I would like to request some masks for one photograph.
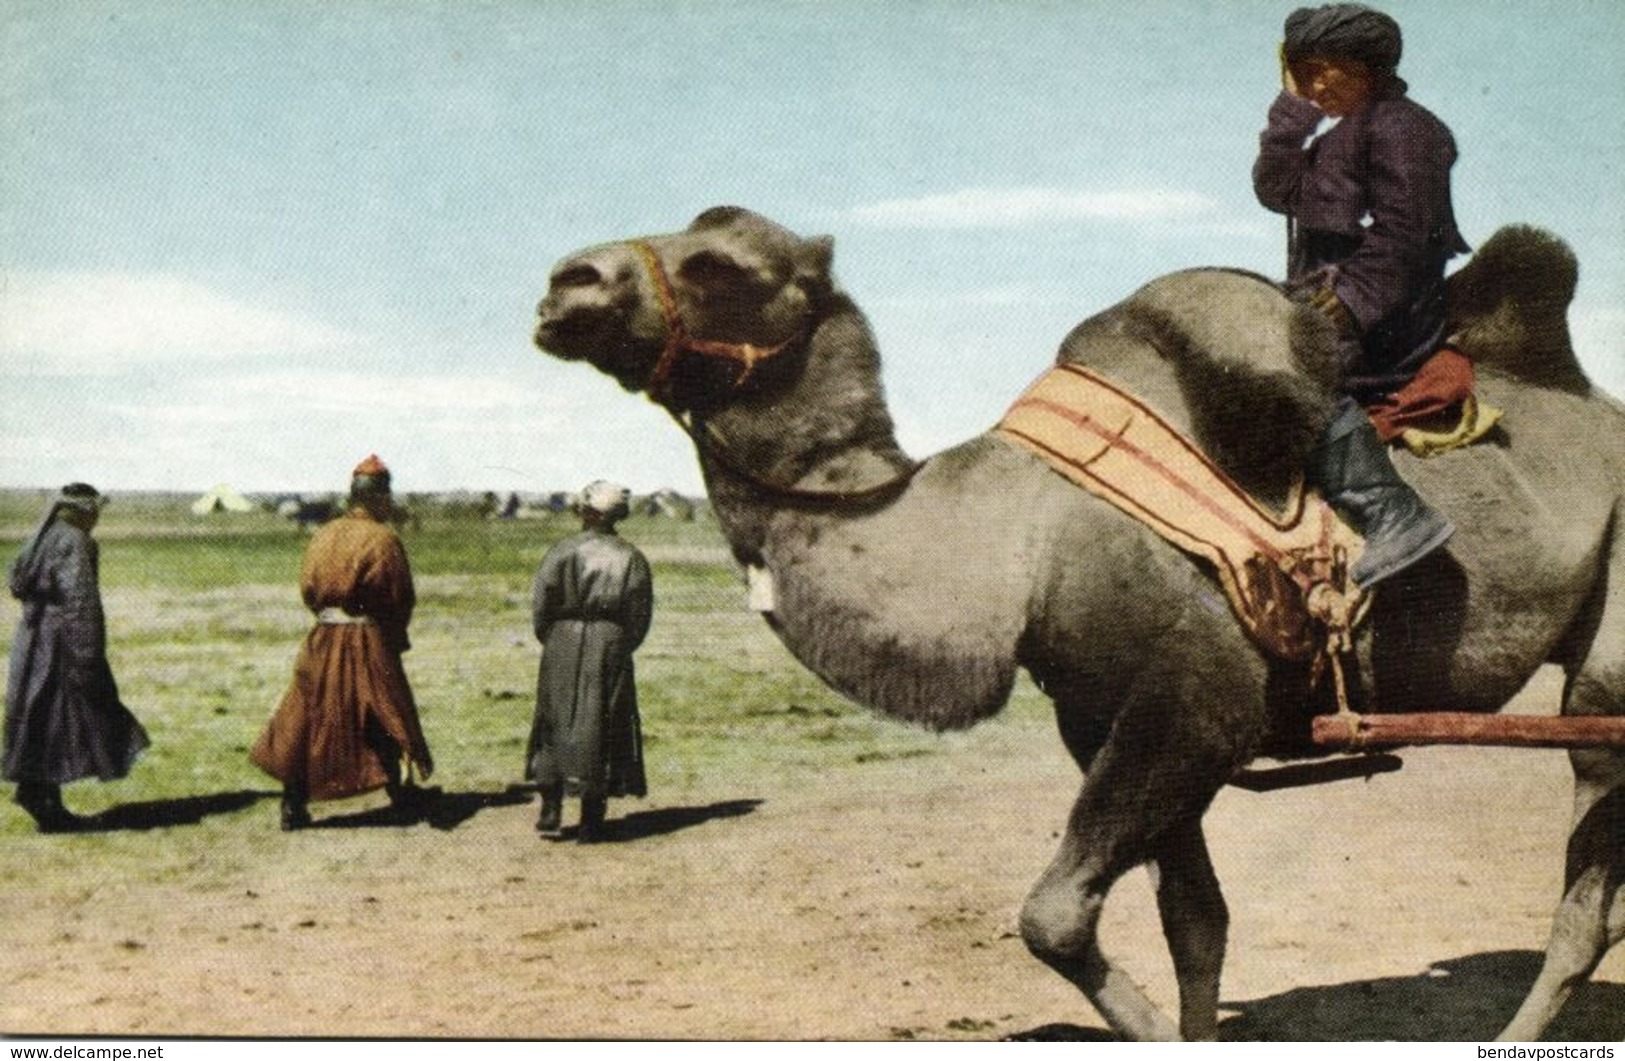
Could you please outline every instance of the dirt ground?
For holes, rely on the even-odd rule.
[[[11,885],[1,931],[0,1027],[11,1033],[146,1035],[804,1039],[1102,1038],[1103,1023],[1077,992],[1028,955],[1015,930],[1020,903],[1054,848],[1077,778],[1053,733],[1037,720],[998,720],[951,739],[942,754],[852,766],[834,783],[746,787],[723,775],[613,806],[620,832],[602,846],[538,840],[532,832],[533,806],[519,794],[459,792],[453,780],[431,820],[405,825],[379,822],[376,800],[318,806],[334,827],[277,835],[271,793],[233,812],[240,826],[272,833],[265,859],[213,870],[208,889],[185,878],[138,884],[110,875],[100,886],[48,900]],[[1223,993],[1225,1038],[1488,1040],[1511,1013],[1536,970],[1560,880],[1570,785],[1561,752],[1447,748],[1409,751],[1399,773],[1264,794],[1228,788],[1209,815],[1209,836],[1233,916]],[[1175,994],[1145,872],[1124,879],[1107,908],[1104,943],[1165,1007]],[[1617,948],[1553,1031],[1554,1039],[1625,1039],[1625,948]],[[27,836],[10,841],[44,850],[75,838]],[[186,843],[184,827],[148,832],[154,843]]]

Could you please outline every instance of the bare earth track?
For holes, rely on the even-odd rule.
[[[30,865],[51,863],[77,837],[6,837],[0,1028],[9,1033],[273,1036],[919,1039],[1104,1036],[1103,1025],[1077,993],[1025,953],[1013,921],[1064,820],[1077,775],[1042,716],[1027,711],[947,739],[940,754],[857,764],[824,783],[796,778],[769,791],[717,775],[611,807],[623,819],[617,841],[594,847],[535,839],[531,805],[518,794],[463,792],[447,777],[447,799],[428,822],[381,824],[374,799],[319,807],[342,826],[267,837],[264,857],[222,864],[198,849],[192,862],[208,879],[137,872],[142,844],[186,845],[191,825],[127,833],[129,853],[110,858],[104,875],[76,891],[30,886]],[[1209,817],[1210,839],[1233,914],[1221,1033],[1225,1038],[1483,1040],[1494,1035],[1534,975],[1559,883],[1569,779],[1562,753],[1439,747],[1409,752],[1401,773],[1269,794],[1226,789]],[[1145,873],[1129,877],[1108,907],[1104,939],[1167,1007],[1175,997]],[[1625,954],[1613,953],[1552,1031],[1553,1038],[1612,1041],[1625,1037]],[[197,809],[242,830],[274,831],[275,801],[270,792]],[[1546,674],[1524,699],[1550,701]]]

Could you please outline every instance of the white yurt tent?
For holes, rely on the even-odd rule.
[[[215,485],[192,503],[191,510],[193,514],[201,516],[221,512],[247,512],[252,510],[253,506],[228,484],[222,483]]]

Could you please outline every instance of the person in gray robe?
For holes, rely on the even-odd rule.
[[[581,508],[583,531],[555,544],[544,557],[533,585],[533,629],[543,646],[534,719],[526,756],[526,778],[536,783],[541,797],[537,831],[546,837],[560,837],[563,796],[577,796],[581,799],[580,842],[601,840],[608,797],[646,796],[641,727],[634,679],[633,654],[646,636],[652,616],[653,596],[650,568],[642,553],[615,533],[615,524],[629,512],[627,488],[598,480],[583,490]]]
[[[15,802],[29,812],[41,832],[69,832],[83,826],[83,820],[65,809],[60,792],[63,784],[88,777],[111,780],[126,776],[149,740],[142,726],[121,701],[106,654],[106,629],[98,576],[99,552],[91,533],[98,520],[103,497],[87,483],[70,483],[55,497],[41,525],[10,568],[9,589],[24,608],[10,652],[1,775],[16,785]]]

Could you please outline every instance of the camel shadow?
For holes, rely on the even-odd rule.
[[[1540,969],[1543,956],[1539,951],[1501,951],[1483,953],[1437,962],[1418,975],[1296,989],[1264,999],[1224,1003],[1239,1014],[1221,1025],[1220,1040],[1290,1039],[1316,1041],[1490,1041],[1511,1018]],[[1576,990],[1566,1007],[1545,1033],[1546,1041],[1617,1041],[1625,1037],[1625,984],[1589,983]]]
[[[263,799],[279,797],[280,793],[272,791],[241,790],[237,791],[122,804],[93,815],[84,816],[75,831],[89,833],[147,830],[197,824],[207,817],[240,811]]]
[[[314,822],[309,829],[341,829],[407,827],[424,824],[441,831],[452,831],[486,808],[524,804],[531,798],[530,789],[524,786],[511,785],[502,790],[494,792],[447,792],[436,786],[419,789],[416,797],[407,804],[399,807],[388,805],[361,811],[323,817]]]
[[[1539,970],[1543,955],[1535,951],[1502,951],[1471,955],[1435,963],[1418,975],[1294,989],[1262,999],[1222,1002],[1221,1008],[1237,1014],[1220,1023],[1219,1041],[1371,1041],[1490,1042],[1512,1016]],[[1548,1029],[1544,1040],[1579,1042],[1618,1041],[1625,1037],[1625,984],[1589,983],[1577,989],[1563,1011]],[[1051,1023],[1008,1037],[1025,1041],[1109,1041],[1115,1037],[1103,1028]]]
[[[1016,1042],[1118,1042],[1118,1037],[1106,1029],[1062,1023],[1052,1023],[1004,1036],[1001,1041]]]
[[[672,807],[632,812],[605,822],[599,842],[608,843],[627,842],[668,834],[716,820],[742,816],[750,813],[764,801],[757,799],[738,799],[691,807]],[[574,839],[578,834],[577,826],[565,829],[560,839],[567,840]]]

